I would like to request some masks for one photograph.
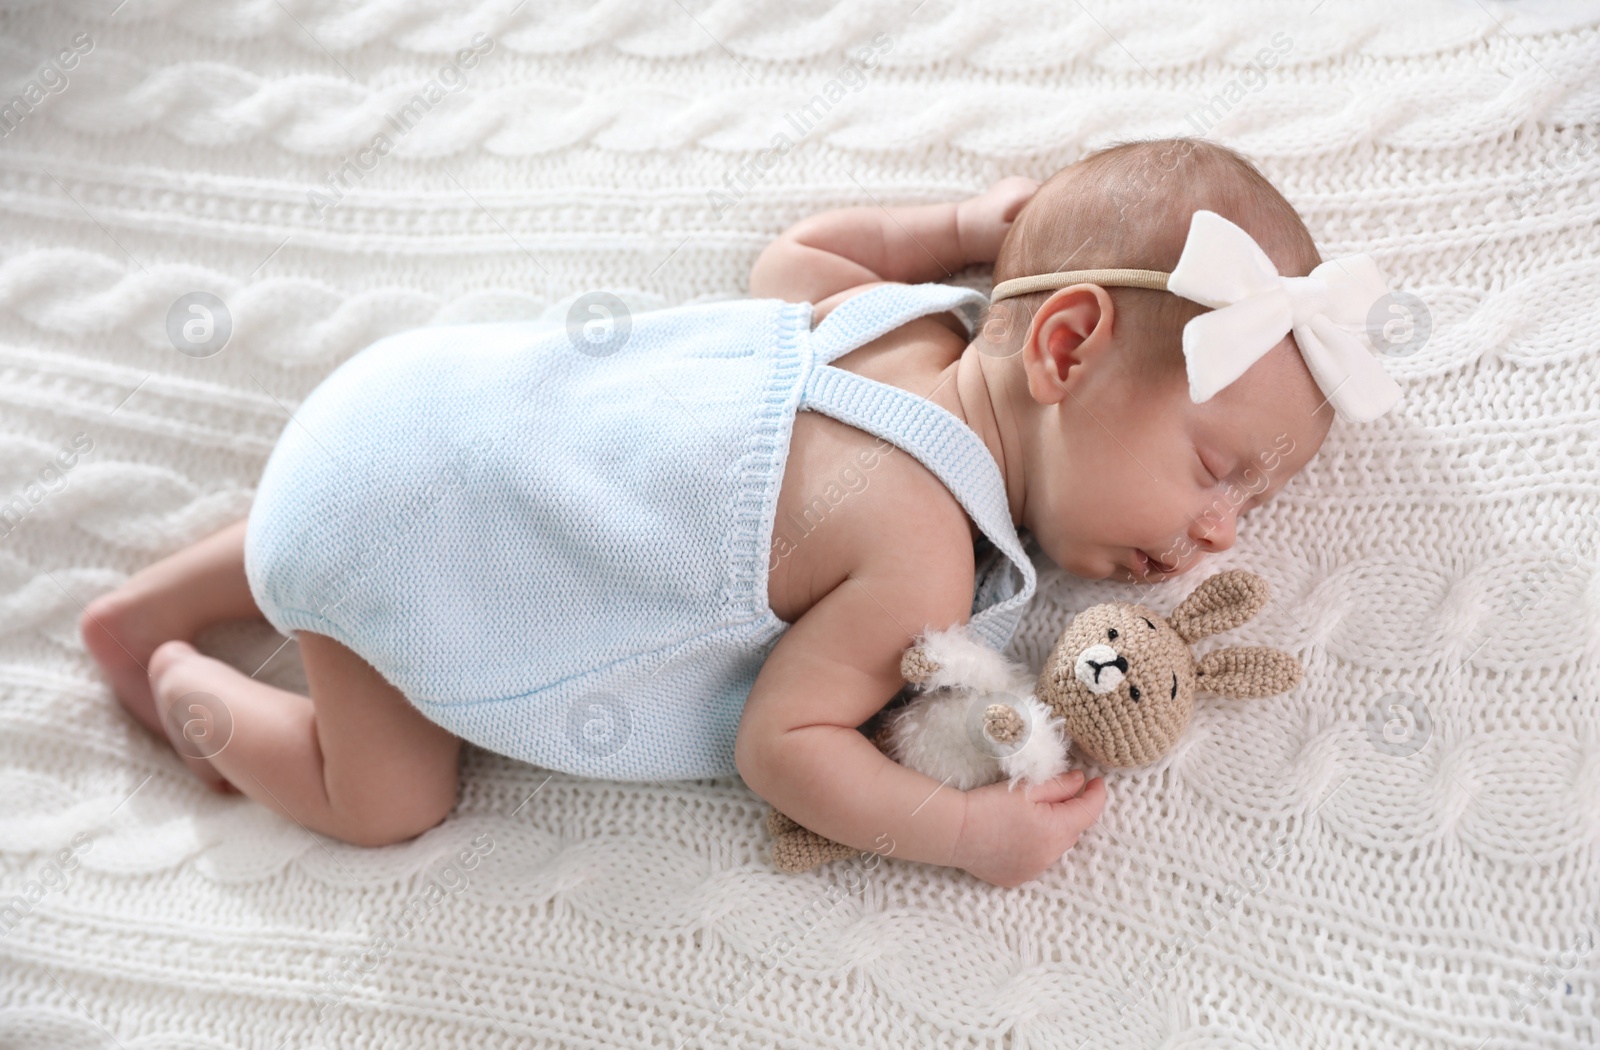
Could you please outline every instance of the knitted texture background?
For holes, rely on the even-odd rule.
[[[10,509],[0,551],[0,1047],[622,1046],[1263,1047],[1589,1047],[1600,1045],[1600,574],[1600,405],[1595,288],[1600,285],[1600,13],[1593,5],[1336,2],[1284,5],[950,3],[533,3],[7,0],[0,26],[4,100],[39,85],[0,146],[0,497]],[[1404,402],[1373,425],[1336,424],[1321,454],[1199,574],[1237,565],[1268,577],[1274,599],[1255,621],[1200,646],[1266,643],[1302,659],[1305,682],[1268,701],[1200,701],[1189,735],[1155,768],[1111,775],[1104,819],[1040,881],[1005,891],[955,871],[866,855],[794,876],[770,868],[763,802],[733,778],[665,786],[584,781],[469,750],[458,812],[410,844],[367,850],[315,836],[250,800],[212,796],[115,703],[75,633],[81,602],[244,514],[272,443],[317,380],[374,339],[412,325],[565,315],[580,293],[608,288],[633,309],[743,294],[756,253],[787,225],[822,208],[959,199],[1007,173],[1043,177],[1087,150],[1126,138],[1202,133],[1247,151],[1302,211],[1325,256],[1370,251],[1402,292],[1386,322]],[[1122,597],[1169,610],[1197,578],[1146,588],[1074,580],[1041,565],[1040,593],[1012,648],[1036,667],[1073,611]],[[201,645],[283,686],[301,682],[297,654],[266,626],[226,625]],[[180,297],[214,295],[231,337],[218,354],[193,356],[211,333]]]

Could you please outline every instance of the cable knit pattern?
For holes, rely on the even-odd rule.
[[[10,131],[0,152],[0,508],[0,799],[0,1046],[99,1048],[366,1046],[1246,1047],[1571,1048],[1600,1046],[1600,443],[1594,287],[1600,282],[1600,10],[1552,3],[1070,4],[928,0],[922,4],[351,1],[326,5],[270,0],[12,0],[0,28],[8,100],[85,32],[93,45]],[[1179,747],[1151,769],[1109,773],[1106,816],[1040,881],[1005,891],[954,871],[862,854],[795,876],[770,866],[764,803],[734,777],[663,785],[580,779],[468,749],[457,813],[412,843],[373,851],[314,836],[252,801],[212,796],[117,706],[75,634],[80,603],[245,513],[275,437],[316,382],[376,338],[422,324],[542,318],[561,324],[579,294],[608,288],[633,310],[741,295],[755,254],[786,225],[825,207],[957,199],[1008,173],[1044,177],[1086,150],[1127,138],[1202,132],[1248,152],[1301,210],[1326,257],[1370,251],[1427,330],[1387,362],[1405,400],[1372,425],[1336,425],[1319,457],[1199,572],[1246,567],[1271,581],[1267,614],[1198,647],[1268,645],[1296,654],[1306,679],[1284,696],[1254,701],[1202,700]],[[1072,579],[1040,561],[1039,590],[1010,651],[1036,668],[1073,612],[1118,598],[1171,609],[1195,579],[1144,588]],[[263,624],[230,624],[203,636],[202,646],[276,684],[304,686],[296,651]],[[233,331],[218,354],[178,353],[168,327],[174,302],[195,291],[219,297]],[[432,81],[446,86],[436,103],[396,117]],[[459,49],[487,44],[451,91]],[[947,279],[984,290],[980,270]],[[782,131],[797,147],[764,155]]]

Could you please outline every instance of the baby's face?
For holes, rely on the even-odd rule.
[[[1319,449],[1334,416],[1288,336],[1233,383],[1200,406],[1189,400],[1186,377],[1180,372],[1157,386],[1139,386],[1120,368],[1103,366],[1082,378],[1079,391],[1058,406],[1056,439],[1038,476],[1030,478],[1023,522],[1053,561],[1067,571],[1089,579],[1160,580],[1190,570],[1207,555],[1233,546],[1238,517],[1274,497]]]

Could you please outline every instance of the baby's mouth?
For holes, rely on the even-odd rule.
[[[1141,576],[1162,575],[1170,574],[1176,569],[1176,565],[1167,565],[1143,549],[1136,548],[1135,552],[1137,560],[1136,574]]]

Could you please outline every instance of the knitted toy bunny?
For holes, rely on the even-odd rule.
[[[1196,659],[1191,644],[1249,621],[1268,602],[1269,590],[1264,578],[1243,570],[1227,570],[1204,580],[1167,618],[1139,603],[1111,602],[1086,609],[1069,622],[1038,676],[972,637],[963,626],[926,633],[902,656],[901,675],[920,692],[907,703],[886,710],[872,741],[892,759],[962,791],[1010,778],[1010,787],[1046,780],[1066,770],[1071,743],[1103,765],[1126,768],[1151,764],[1169,752],[1189,724],[1196,690],[1237,698],[1268,697],[1297,686],[1304,672],[1294,655],[1266,647],[1223,647]],[[860,851],[817,835],[774,809],[766,817],[775,867],[796,873]]]

